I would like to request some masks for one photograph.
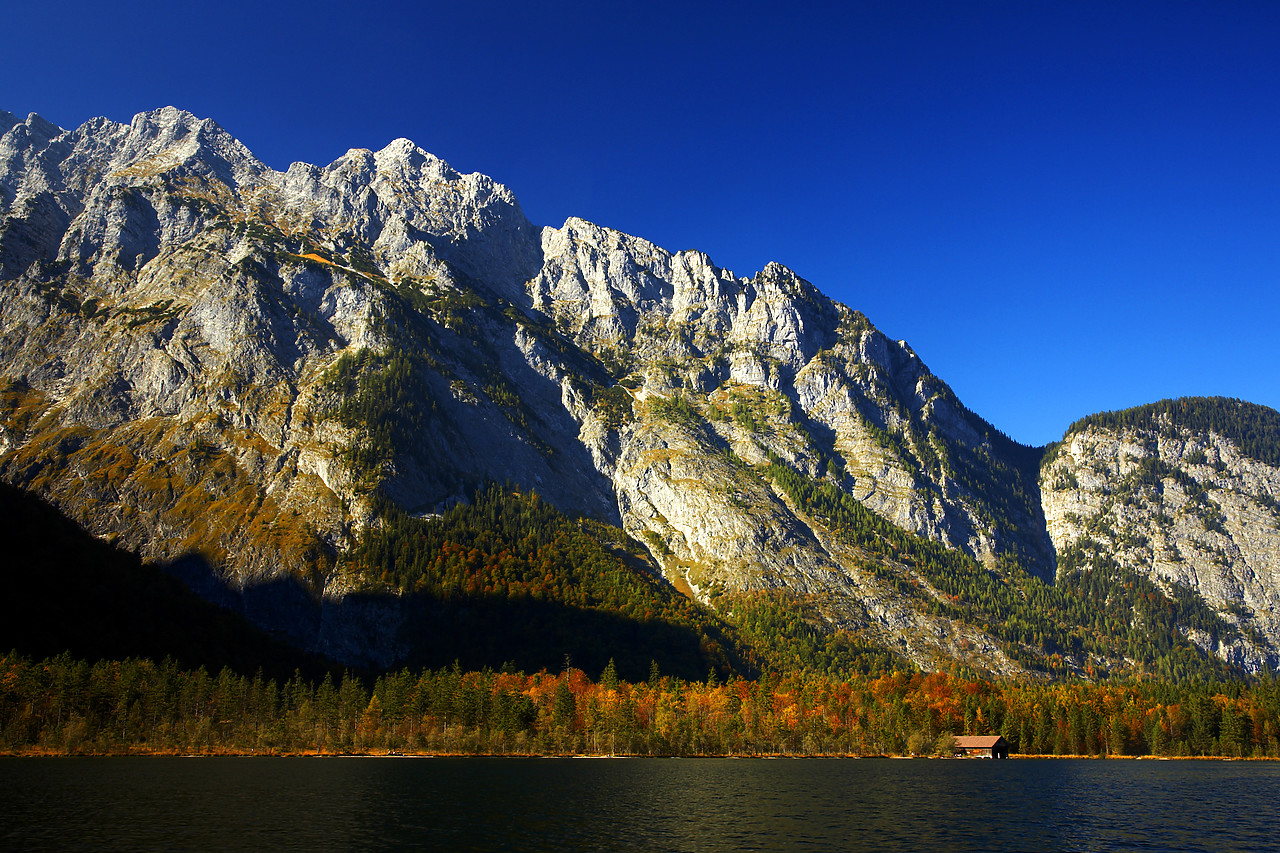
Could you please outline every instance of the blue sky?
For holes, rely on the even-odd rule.
[[[405,136],[464,171],[481,171],[512,187],[533,222],[555,226],[574,214],[674,249],[698,248],[742,276],[779,260],[910,345],[967,405],[1017,440],[1035,445],[1053,440],[1077,417],[1172,396],[1222,394],[1280,408],[1280,161],[1280,4],[1259,2],[891,2],[850,4],[386,2],[373,9],[329,3],[27,3],[5,11],[5,50],[0,52],[0,107],[21,115],[33,110],[67,128],[98,114],[119,120],[168,103],[215,119],[275,169],[297,160],[326,164],[351,147],[377,148]]]

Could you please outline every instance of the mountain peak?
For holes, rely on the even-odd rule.
[[[400,137],[394,140],[373,155],[380,173],[398,173],[410,180],[456,181],[464,177],[441,159],[423,149],[407,138]]]
[[[161,139],[167,142],[179,141],[195,130],[202,124],[202,120],[190,112],[169,106],[135,114],[130,123],[130,128],[133,133],[147,138]]]
[[[390,142],[376,153],[381,159],[392,159],[426,161],[439,161],[439,159],[422,149],[411,140],[404,137],[398,137]]]
[[[181,166],[214,177],[230,186],[256,183],[269,169],[255,157],[247,148],[212,119],[202,119],[187,111],[169,106],[135,115],[127,127],[125,140],[115,149],[111,163],[115,169],[132,168],[146,174],[159,173]],[[92,137],[98,129],[95,124],[87,123],[83,127]]]
[[[63,133],[63,129],[34,112],[30,113],[25,120],[20,120],[16,115],[0,109],[0,136],[17,127],[21,127],[23,132],[33,141],[42,146]]]
[[[33,134],[45,139],[50,139],[62,133],[63,129],[57,125],[34,112],[27,116],[26,125]]]

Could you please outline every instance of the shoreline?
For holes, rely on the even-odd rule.
[[[1011,754],[1008,759],[963,758],[923,755],[828,753],[674,754],[658,755],[586,753],[492,753],[376,751],[276,750],[226,750],[195,752],[172,749],[132,749],[119,751],[77,752],[34,748],[0,751],[0,758],[117,758],[122,757],[157,758],[390,758],[423,759],[439,758],[568,759],[613,760],[643,759],[823,760],[910,760],[970,762],[974,761],[1077,760],[1102,761],[1113,760],[1136,761],[1242,761],[1259,762],[1280,761],[1280,757],[1264,756],[1250,756],[1066,755]]]

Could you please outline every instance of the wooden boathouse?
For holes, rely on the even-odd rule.
[[[1009,745],[1002,736],[995,735],[991,736],[956,736],[953,741],[953,756],[959,758],[990,758],[1007,759],[1009,755]]]

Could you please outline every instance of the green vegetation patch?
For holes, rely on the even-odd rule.
[[[703,423],[703,417],[697,406],[682,392],[676,392],[667,397],[653,395],[646,401],[649,412],[659,419],[673,425],[688,427],[697,427]]]
[[[718,599],[717,603],[726,620],[736,627],[741,635],[761,656],[763,667],[772,672],[805,672],[840,677],[858,673],[864,674],[912,667],[910,663],[843,630],[832,631],[822,618],[815,599],[784,591],[762,591],[753,593],[725,594]]]
[[[608,387],[594,385],[589,388],[589,403],[597,412],[606,429],[618,429],[634,421],[633,397],[627,389],[619,385]]]
[[[415,435],[423,429],[435,408],[423,375],[424,365],[405,351],[396,349],[385,354],[363,349],[355,353],[344,353],[325,376],[326,386],[340,397],[333,415],[342,425],[356,432],[356,440],[343,451],[342,459],[364,479],[364,488],[371,490],[381,479],[389,474],[396,455],[411,444]]]

